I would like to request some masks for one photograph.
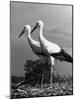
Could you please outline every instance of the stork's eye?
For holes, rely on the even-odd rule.
[[[26,29],[26,27],[23,28]]]
[[[38,23],[35,24],[38,26]]]

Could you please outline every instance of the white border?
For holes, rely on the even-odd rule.
[[[10,74],[10,69],[9,71],[10,67],[10,34],[9,36],[10,32],[10,12],[8,11],[10,11],[9,7],[10,9],[10,4],[9,0],[1,0],[0,3],[0,55],[1,53],[0,58],[0,99],[4,100],[8,100],[9,99],[8,95],[9,97],[9,91],[10,93],[9,88],[10,82],[9,78]],[[37,2],[48,3],[52,3],[67,4],[71,4],[75,5],[75,0],[23,0],[22,1],[29,2]],[[47,100],[51,99],[52,100],[67,100],[65,99],[70,100],[74,99],[72,100],[74,100],[75,97],[73,96],[57,96],[55,97],[49,97],[33,98],[29,98],[32,100],[36,99],[37,100],[37,99],[40,100],[40,99]],[[20,1],[22,0],[13,0],[14,1]],[[75,93],[75,87],[74,89],[74,95]],[[75,80],[74,78],[74,82],[75,84]],[[26,99],[27,100],[25,97],[24,100]],[[74,67],[73,69],[75,69]]]

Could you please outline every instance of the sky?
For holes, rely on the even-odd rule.
[[[44,23],[44,30],[43,28],[44,37],[48,40],[61,46],[65,49],[64,50],[72,56],[72,6],[61,5],[43,4],[27,3],[15,2],[11,2],[10,11],[10,51],[11,65],[10,63],[11,71],[11,75],[24,76],[24,65],[26,61],[30,59],[35,60],[39,59],[32,51],[27,40],[27,36],[26,34],[19,38],[18,37],[24,27],[24,25],[28,24],[33,28],[37,20],[38,21],[40,18]],[[63,74],[68,75],[68,74],[72,75],[72,65],[71,63],[63,62],[57,61],[59,62],[55,65],[57,68],[57,72],[60,74],[65,75]],[[36,40],[38,40],[38,33],[37,35],[38,30],[36,30],[34,35],[31,36]]]

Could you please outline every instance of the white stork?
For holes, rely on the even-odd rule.
[[[42,62],[43,63],[45,62],[42,60],[47,59],[47,56],[43,53],[39,42],[34,40],[34,38],[33,40],[31,36],[30,32],[31,34],[31,29],[30,25],[25,25],[24,28],[21,33],[18,37],[20,38],[24,33],[27,33],[27,37],[29,44],[32,49],[33,52],[38,56],[39,56]]]
[[[43,53],[40,45],[40,42],[36,41],[33,39],[32,38],[30,32],[31,34],[31,29],[30,25],[25,25],[24,28],[19,36],[19,39],[26,31],[27,35],[27,37],[30,47],[31,45],[32,50],[36,55],[40,57],[40,59],[42,62],[43,64],[45,61],[49,61],[50,65],[51,65],[50,70],[51,70],[50,73],[51,74],[50,79],[50,84],[52,84],[52,81],[53,69],[55,62],[55,58],[51,56],[47,56],[44,52]]]
[[[43,35],[43,29],[44,25],[43,21],[39,20],[39,22],[38,20],[35,26],[32,30],[31,33],[36,29],[39,28],[40,30],[39,35],[39,39],[41,47],[44,53],[49,56],[52,56],[57,59],[61,61],[65,61],[71,63],[73,63],[73,58],[67,53],[66,53],[64,49],[58,45],[47,40]]]

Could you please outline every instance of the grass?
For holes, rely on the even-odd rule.
[[[62,76],[58,75],[60,74],[55,75],[57,76],[53,75],[53,83],[50,87],[49,80],[50,74],[49,70],[49,66],[46,64],[47,65],[43,65],[37,60],[38,61],[33,61],[29,60],[31,61],[28,60],[25,64],[24,67],[25,73],[25,77],[20,77],[12,76],[11,79],[11,99],[22,98],[40,97],[58,96],[71,95],[73,95],[73,81],[72,76],[68,75],[68,77],[64,76],[66,75]],[[43,75],[44,75],[43,78],[43,84],[41,84],[42,76]]]
[[[73,88],[72,83],[71,76],[63,80],[63,83],[62,81],[58,81],[53,83],[51,87],[50,84],[44,83],[42,87],[40,87],[40,85],[38,83],[34,86],[33,86],[29,84],[24,84],[23,82],[25,81],[20,81],[22,82],[18,87],[14,88],[12,86],[11,91],[11,97],[12,99],[17,98],[24,98],[37,97],[41,97],[56,96],[69,95],[73,95]],[[59,78],[62,79],[62,77]],[[16,87],[16,84],[15,85]]]

